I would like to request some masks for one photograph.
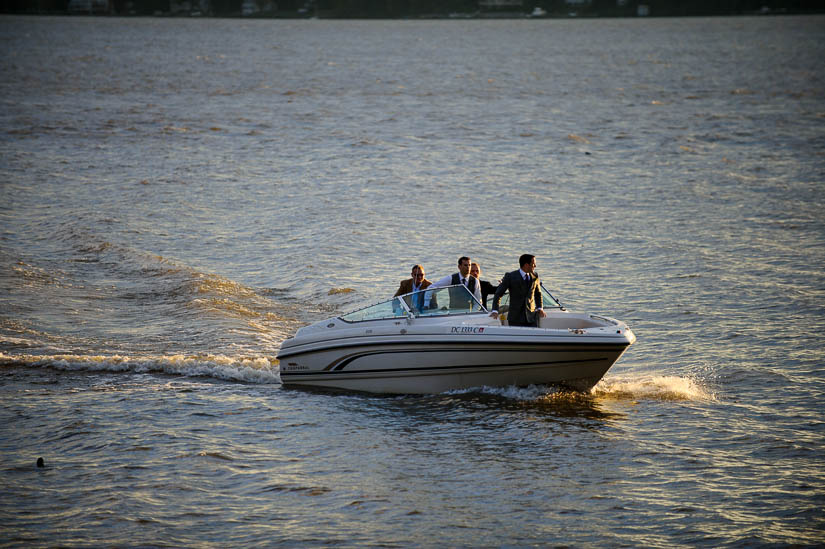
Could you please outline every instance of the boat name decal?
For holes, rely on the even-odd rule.
[[[470,333],[474,334],[478,334],[483,333],[485,328],[481,327],[462,326],[460,327],[451,327],[451,333],[470,334]]]

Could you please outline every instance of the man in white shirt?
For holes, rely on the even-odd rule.
[[[458,266],[459,272],[444,277],[432,284],[430,288],[436,288],[459,284],[466,286],[480,304],[482,301],[480,286],[478,279],[470,275],[471,259],[463,256],[458,261]]]

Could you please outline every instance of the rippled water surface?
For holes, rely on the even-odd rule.
[[[1,17],[0,26],[0,546],[530,546],[802,546],[825,544],[825,373],[825,192],[825,18],[778,17],[699,19],[489,21],[300,21]],[[430,396],[377,396],[290,390],[280,386],[276,350],[299,326],[390,295],[415,262],[423,263],[431,280],[452,272],[459,254],[480,261],[485,279],[498,279],[525,252],[535,253],[544,282],[567,306],[629,321],[639,340],[590,394],[567,394],[550,387],[478,389]]]

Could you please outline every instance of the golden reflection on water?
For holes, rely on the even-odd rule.
[[[591,394],[600,398],[614,400],[635,400],[639,399],[672,401],[695,400],[715,400],[715,395],[697,381],[688,377],[674,376],[620,376],[603,378],[592,390]]]

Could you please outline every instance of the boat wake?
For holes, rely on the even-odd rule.
[[[640,376],[623,375],[619,376],[612,376],[602,380],[590,391],[595,397],[618,400],[638,399],[653,400],[684,401],[696,401],[715,400],[715,395],[697,380],[689,377],[652,375]]]
[[[61,371],[112,372],[137,373],[155,373],[193,377],[209,377],[222,380],[266,384],[280,384],[277,361],[266,357],[232,357],[221,355],[181,355],[134,357],[119,355],[51,355],[47,356],[25,355],[7,355],[0,352],[0,366],[18,366],[50,368]]]
[[[262,356],[230,356],[214,354],[150,356],[56,354],[52,355],[9,355],[0,352],[0,366],[16,366],[48,368],[60,371],[93,372],[151,373],[190,377],[207,377],[221,380],[260,384],[281,384],[278,361],[274,358]],[[588,393],[573,392],[556,386],[542,385],[495,387],[476,387],[445,392],[448,395],[479,394],[525,402],[580,399],[687,401],[707,401],[716,399],[715,394],[697,380],[689,377],[653,375],[636,376],[624,374],[603,379]]]
[[[234,357],[223,355],[189,355],[147,356],[133,357],[122,355],[80,355],[58,354],[45,356],[37,355],[11,355],[0,353],[0,366],[20,366],[50,368],[59,371],[145,373],[154,373],[190,377],[205,377],[228,381],[262,384],[281,384],[277,359],[262,356]],[[692,401],[715,400],[715,395],[698,381],[689,377],[648,375],[644,376],[621,375],[603,379],[588,393],[580,393],[549,385],[531,385],[527,387],[478,387],[449,391],[448,395],[481,394],[517,401],[532,402],[553,400],[586,399]]]
[[[620,375],[600,380],[598,384],[587,393],[577,392],[558,387],[545,385],[533,385],[526,387],[478,387],[447,392],[454,395],[474,393],[494,396],[517,401],[531,402],[588,399],[625,400],[699,401],[715,400],[715,395],[698,381],[689,377],[648,375],[644,376]]]

